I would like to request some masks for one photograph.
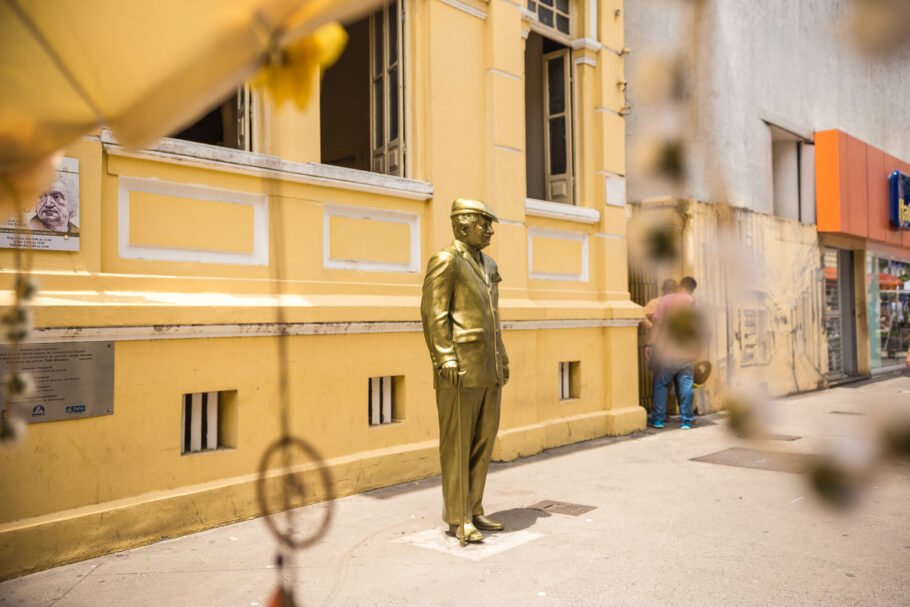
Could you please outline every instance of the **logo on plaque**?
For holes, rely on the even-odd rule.
[[[46,412],[44,406],[42,405],[37,405],[32,408],[32,416],[44,416]]]
[[[85,405],[72,405],[66,407],[66,413],[83,413],[87,410]]]

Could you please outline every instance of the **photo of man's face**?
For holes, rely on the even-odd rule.
[[[62,181],[57,181],[45,192],[40,196],[36,206],[36,217],[48,230],[67,232],[72,210],[70,200],[70,194],[66,185]]]

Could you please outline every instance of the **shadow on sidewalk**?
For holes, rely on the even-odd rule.
[[[680,431],[675,419],[666,429],[656,430],[649,427],[644,430],[621,436],[606,436],[579,442],[563,446],[550,448],[536,454],[519,458],[508,462],[491,462],[488,474],[495,474],[500,471],[508,468],[525,465],[590,449],[600,448],[607,445],[640,439],[669,432]],[[436,476],[382,488],[375,489],[361,494],[367,497],[383,500],[430,488],[437,488],[441,486],[441,476]],[[720,412],[703,415],[696,417],[696,428],[716,425],[725,413]]]
[[[506,534],[523,530],[533,526],[539,518],[551,517],[552,515],[542,510],[527,508],[515,508],[498,512],[489,515],[491,519],[501,522],[505,525],[505,530],[500,533]]]

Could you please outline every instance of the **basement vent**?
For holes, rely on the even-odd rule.
[[[570,362],[559,362],[559,390],[560,400],[567,400],[580,398],[580,361],[572,361]]]
[[[232,392],[205,392],[185,394],[183,398],[183,433],[182,454],[186,454],[213,450],[226,446],[224,443],[226,411],[226,407],[229,394],[236,394]]]

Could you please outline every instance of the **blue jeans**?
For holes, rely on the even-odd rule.
[[[690,365],[680,368],[666,368],[656,370],[653,385],[653,408],[651,414],[651,422],[658,421],[666,421],[666,407],[669,385],[675,380],[676,391],[679,407],[681,422],[690,424],[694,421],[693,406],[693,369]]]

